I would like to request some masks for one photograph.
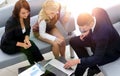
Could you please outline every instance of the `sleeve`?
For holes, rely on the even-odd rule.
[[[40,36],[46,39],[50,40],[55,41],[56,37],[47,33],[46,32],[46,23],[43,19],[39,24],[39,32]]]
[[[7,44],[10,44],[16,46],[17,41],[15,39],[15,35],[14,37],[15,32],[15,28],[17,28],[13,25],[16,25],[11,21],[10,20],[8,21],[7,22],[5,26],[5,38],[6,36],[5,40]]]
[[[30,35],[31,28],[30,23],[30,19],[28,18],[24,20],[26,32],[25,33],[25,35],[31,36]]]
[[[108,43],[108,39],[104,38],[106,39],[102,39],[96,40],[96,46],[94,55],[93,55],[89,57],[85,57],[81,58],[81,64],[87,65],[88,66],[92,66],[98,64],[100,64],[105,54]]]
[[[61,7],[61,10],[60,10],[60,17],[59,20],[62,25],[67,32],[71,32],[71,30],[69,30],[73,28],[74,31],[74,24],[73,24],[73,18],[71,12],[67,9],[67,7],[64,6],[64,7]],[[71,28],[68,29],[68,27],[71,27]],[[71,26],[72,26],[72,27]]]
[[[25,34],[29,36],[30,34],[31,27],[29,25],[26,29],[26,33]]]

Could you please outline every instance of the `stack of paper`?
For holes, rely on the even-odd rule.
[[[19,74],[18,76],[39,76],[43,74],[44,74],[45,70],[43,70],[42,66],[41,69],[38,65],[40,64],[36,64],[26,70]]]

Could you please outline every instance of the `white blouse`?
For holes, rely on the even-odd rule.
[[[39,24],[39,32],[40,36],[46,39],[50,40],[55,41],[56,37],[52,35],[47,33],[46,30],[46,24],[45,20],[42,20]]]
[[[24,27],[22,30],[23,35],[26,31],[26,29]]]

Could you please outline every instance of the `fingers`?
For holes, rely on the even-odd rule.
[[[63,42],[61,39],[57,38],[56,42],[61,46]]]
[[[83,42],[84,40],[84,38],[89,34],[87,33],[83,33],[80,35],[80,38]]]
[[[31,45],[29,45],[25,43],[24,43],[23,47],[25,48],[23,49],[27,49],[31,47]]]
[[[29,45],[30,48],[31,44],[29,40],[24,40],[24,43],[28,45]]]
[[[67,62],[64,66],[65,69],[67,69],[71,67],[69,63]]]
[[[75,60],[70,60],[65,63],[64,68],[68,69],[75,65],[76,65],[81,62],[80,61],[79,59],[73,59]]]
[[[29,40],[27,44],[30,46],[31,46],[31,44]]]
[[[68,69],[72,67],[74,63],[74,62],[70,60],[71,61],[67,61],[64,66],[64,68]]]
[[[24,46],[25,49],[28,49],[29,47],[26,43]]]
[[[83,42],[84,40],[85,35],[84,37],[84,35],[80,35],[80,38]]]

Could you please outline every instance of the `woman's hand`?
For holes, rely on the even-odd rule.
[[[31,44],[29,40],[29,36],[25,36],[24,43],[27,44],[30,48]]]
[[[25,43],[24,42],[22,46],[24,49],[29,49],[27,48],[32,47],[30,46]]]
[[[80,63],[80,59],[72,59],[74,60],[70,60],[65,63],[64,68],[68,69],[73,66],[79,63]]]
[[[58,38],[56,38],[55,43],[56,41],[58,45],[59,44],[61,46],[63,41],[64,40],[62,40]]]
[[[21,42],[17,42],[16,46],[23,47],[25,49],[29,49],[27,48],[32,47],[30,46],[25,43]]]

